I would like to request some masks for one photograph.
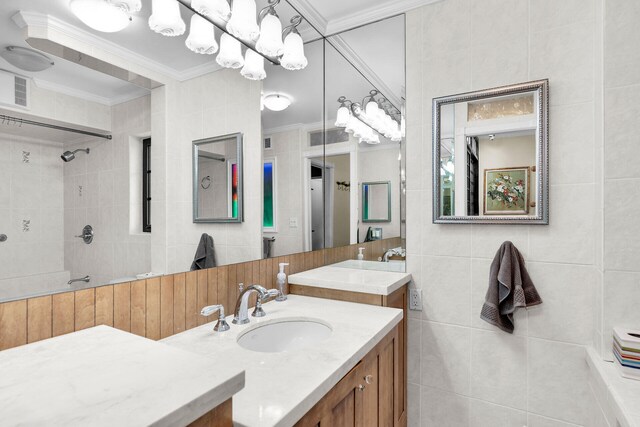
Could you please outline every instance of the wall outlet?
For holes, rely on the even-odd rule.
[[[422,311],[422,293],[421,289],[410,289],[409,292],[409,309],[411,310]]]
[[[298,222],[296,217],[291,217],[289,220],[289,227],[292,228],[297,228],[298,226]]]

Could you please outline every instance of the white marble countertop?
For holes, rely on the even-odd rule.
[[[337,266],[334,264],[290,275],[287,283],[292,284],[364,293],[382,295],[389,295],[411,280],[411,275],[407,273],[373,270],[358,268],[348,268]]]
[[[261,427],[270,426],[291,426],[305,414],[385,336],[403,318],[402,310],[390,308],[294,295],[290,295],[285,302],[270,302],[263,306],[268,316],[261,318],[251,318],[250,324],[236,325],[230,322],[231,330],[221,333],[213,333],[213,322],[162,340],[162,342],[209,357],[222,370],[233,370],[244,369],[246,373],[246,387],[234,396],[233,417],[235,426]],[[332,333],[328,338],[304,349],[274,353],[263,353],[247,350],[237,345],[237,338],[246,330],[284,318],[291,319],[301,319],[316,318],[332,326]]]
[[[591,373],[594,386],[597,388],[596,395],[604,400],[600,405],[607,406],[613,413],[606,413],[607,418],[612,427],[616,425],[617,420],[619,427],[640,427],[640,380],[636,380],[623,377],[614,365],[614,363],[603,360],[592,347],[587,348],[587,362],[590,368]]]
[[[105,326],[92,328],[0,352],[0,424],[7,426],[21,425],[72,426],[185,426],[233,396],[244,387],[244,373],[242,368],[229,366],[222,370],[210,359]]]

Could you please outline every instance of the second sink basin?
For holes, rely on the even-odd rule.
[[[240,346],[246,349],[258,352],[263,352],[270,353],[297,350],[313,345],[325,339],[331,335],[332,331],[331,327],[319,319],[285,319],[287,318],[259,325],[245,332],[238,337],[237,341]]]

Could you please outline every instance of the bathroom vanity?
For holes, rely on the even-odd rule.
[[[320,404],[301,421],[301,425],[343,425],[334,421],[329,421],[332,417],[353,416],[357,419],[364,417],[364,423],[355,425],[381,425],[405,426],[407,422],[406,407],[406,382],[407,286],[411,279],[411,274],[388,271],[381,271],[390,263],[367,261],[348,260],[343,262],[306,271],[289,276],[289,287],[290,293],[315,297],[346,301],[385,307],[391,307],[403,310],[403,318],[397,327],[396,336],[388,337],[357,366]],[[362,379],[374,374],[370,372],[377,373],[382,382],[377,389],[377,395],[369,390],[361,389]],[[393,362],[393,372],[388,372],[389,356]],[[385,373],[390,373],[393,378],[385,378]],[[350,394],[352,390],[363,392]],[[379,411],[372,410],[377,406]]]
[[[246,370],[246,387],[234,396],[233,420],[235,424],[255,427],[305,425],[340,426],[349,424],[342,421],[349,417],[369,417],[364,425],[400,425],[386,422],[402,410],[403,402],[394,398],[403,388],[403,382],[398,382],[402,356],[398,353],[403,313],[397,309],[289,294],[288,301],[264,304],[267,317],[251,318],[250,323],[243,325],[233,324],[228,331],[221,333],[213,332],[213,322],[167,338],[161,342],[208,357],[221,371],[242,369]],[[307,323],[328,326],[331,334],[308,342],[301,348],[291,348],[298,340],[288,338],[285,331],[259,343],[260,330],[291,324]],[[378,418],[382,419],[381,424],[368,422]],[[378,412],[367,409],[378,407]],[[251,350],[242,346],[253,346]]]
[[[89,329],[0,352],[0,403],[3,425],[118,426],[191,426],[232,427],[232,397],[245,386],[245,371],[240,368],[217,369],[216,364],[209,359],[105,326],[99,326]]]

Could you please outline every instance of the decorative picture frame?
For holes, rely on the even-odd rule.
[[[483,200],[483,215],[527,215],[529,211],[530,185],[530,167],[512,167],[489,169],[483,171],[484,177]]]

